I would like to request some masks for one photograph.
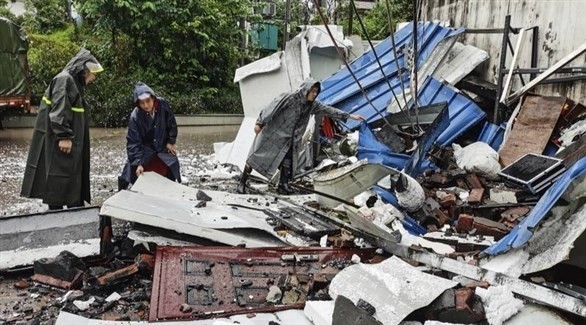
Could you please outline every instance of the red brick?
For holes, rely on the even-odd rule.
[[[465,288],[458,289],[455,293],[456,307],[457,310],[466,309],[470,309],[469,304],[469,303],[472,298],[473,297],[474,293],[472,288],[465,287]]]
[[[480,287],[481,288],[487,289],[490,285],[488,282],[484,281],[475,281],[470,283],[469,283],[465,285],[465,287],[472,288]]]
[[[474,227],[474,217],[470,215],[462,214],[458,217],[458,222],[456,228],[458,232],[470,232]]]
[[[444,207],[447,207],[455,205],[456,202],[456,198],[455,194],[451,193],[448,193],[446,197],[443,197],[445,198],[441,200],[440,205]]]
[[[14,287],[17,289],[26,289],[30,287],[30,285],[27,280],[23,279],[22,279],[15,283],[14,282]]]
[[[475,188],[470,191],[468,202],[472,204],[478,204],[482,203],[484,194],[484,188]]]

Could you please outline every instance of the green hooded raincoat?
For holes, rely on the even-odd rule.
[[[86,62],[99,63],[87,49],[81,49],[77,55],[67,64],[63,71],[53,78],[42,99],[38,114],[26,165],[21,194],[23,197],[43,199],[43,203],[50,205],[63,206],[63,205],[74,206],[82,205],[84,201],[90,203],[90,184],[89,180],[90,160],[89,117],[88,106],[84,99]],[[68,154],[64,153],[59,149],[58,144],[60,139],[72,139],[72,151]]]

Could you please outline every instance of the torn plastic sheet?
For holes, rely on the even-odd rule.
[[[559,178],[544,194],[526,218],[497,243],[486,250],[483,253],[490,255],[495,255],[504,253],[508,251],[512,248],[519,248],[526,244],[531,238],[537,226],[548,214],[552,207],[556,204],[558,200],[574,180],[586,172],[586,156],[578,161]]]
[[[347,297],[356,304],[359,299],[363,299],[376,308],[375,318],[385,325],[399,324],[404,318],[414,311],[429,304],[446,290],[457,285],[456,282],[424,273],[395,256],[392,257],[378,264],[373,265],[359,264],[348,267],[336,275],[330,285],[329,292],[333,299],[340,295]]]

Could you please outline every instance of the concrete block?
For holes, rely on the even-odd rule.
[[[333,316],[335,305],[334,301],[307,301],[305,305],[304,312],[305,316],[312,321],[314,325],[331,325],[333,320]]]

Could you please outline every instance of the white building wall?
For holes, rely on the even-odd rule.
[[[549,67],[574,50],[586,41],[586,0],[425,0],[421,20],[450,20],[453,26],[461,26],[472,29],[503,28],[506,14],[511,14],[511,27],[526,27],[539,26],[538,53],[538,67]],[[499,67],[502,38],[502,34],[464,34],[463,43],[474,45],[489,52],[490,58],[478,68],[484,78],[489,81],[496,83],[496,75]],[[586,104],[586,81],[538,86],[534,91],[548,95],[561,95]],[[531,51],[532,41],[531,32],[526,32],[522,49],[519,54],[519,68],[529,68],[531,63]],[[571,62],[568,66],[586,66],[586,53]],[[521,86],[519,78],[514,76],[513,91]],[[517,40],[517,35],[511,34],[511,41],[514,49]],[[513,57],[509,50],[507,57],[507,68]],[[529,75],[524,75],[525,80],[529,80]],[[553,77],[564,76],[556,73]]]

